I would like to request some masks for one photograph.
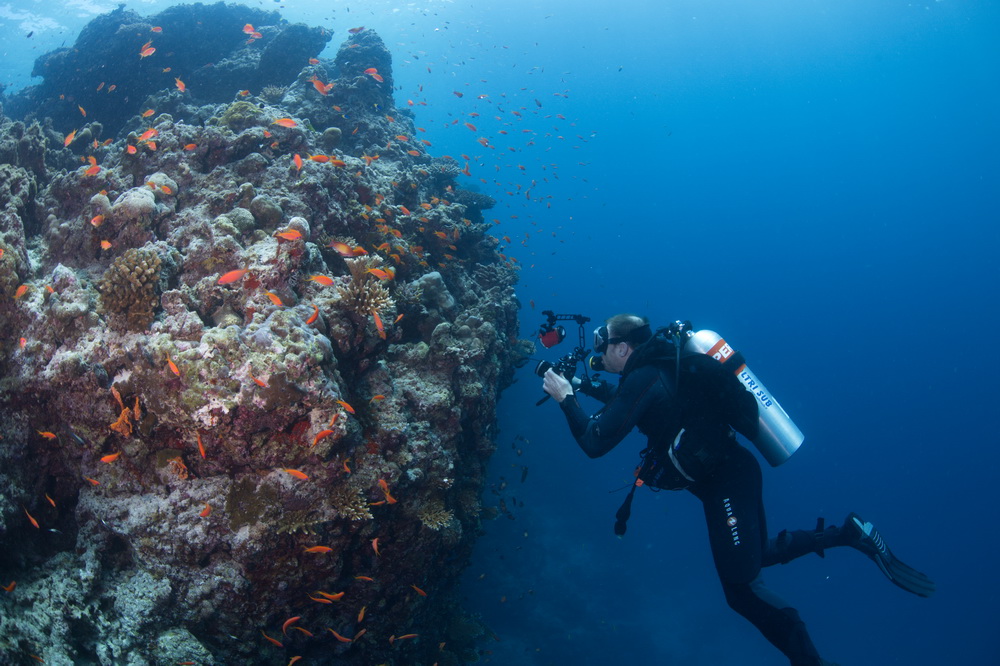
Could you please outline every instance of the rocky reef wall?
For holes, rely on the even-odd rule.
[[[179,6],[146,20],[121,9],[93,21],[75,48],[38,59],[46,83],[8,100],[0,125],[0,574],[0,663],[95,664],[283,664],[296,655],[317,663],[466,663],[487,630],[462,612],[454,590],[479,528],[485,465],[494,450],[496,400],[530,346],[517,339],[516,269],[500,252],[481,214],[493,201],[457,187],[459,164],[429,155],[408,110],[393,107],[390,53],[371,30],[351,35],[332,61],[315,58],[330,36],[323,29],[284,25],[275,14],[223,4]],[[219,36],[191,63],[175,61],[167,82],[124,68],[129,101],[105,107],[78,93],[65,113],[51,101],[71,84],[94,89],[147,39],[177,55],[209,24]]]

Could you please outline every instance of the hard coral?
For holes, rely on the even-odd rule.
[[[254,104],[244,101],[237,101],[226,108],[222,115],[218,121],[219,125],[227,127],[232,130],[237,132],[261,123],[262,111]]]
[[[438,498],[434,498],[429,500],[418,510],[417,514],[422,524],[432,530],[438,531],[448,526],[455,518],[453,512],[445,508],[444,503]]]
[[[346,286],[338,286],[338,293],[344,307],[360,315],[367,316],[374,312],[379,312],[394,307],[394,302],[389,292],[376,277],[369,273],[369,269],[376,268],[380,262],[377,257],[365,256],[345,260],[351,272],[351,280]]]
[[[281,100],[287,92],[288,88],[287,86],[267,85],[261,91],[261,97],[270,102],[277,102]]]
[[[112,321],[132,330],[144,330],[152,322],[158,302],[156,290],[160,275],[161,260],[155,251],[132,248],[116,259],[103,275],[98,285],[104,310],[113,315]]]
[[[335,486],[330,492],[331,502],[338,514],[353,521],[368,520],[374,518],[366,501],[358,490],[346,484]]]

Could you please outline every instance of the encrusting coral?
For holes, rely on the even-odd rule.
[[[0,515],[0,568],[17,581],[16,591],[0,594],[0,662],[29,663],[33,654],[50,663],[152,663],[245,664],[286,663],[291,654],[319,663],[461,663],[474,654],[479,631],[449,632],[448,627],[469,627],[456,587],[480,529],[486,464],[495,448],[497,400],[526,349],[517,339],[516,270],[480,213],[492,200],[462,195],[457,169],[432,168],[424,150],[380,149],[399,135],[417,136],[412,113],[394,107],[390,51],[371,29],[350,35],[333,60],[318,58],[330,31],[285,23],[275,14],[220,4],[174,6],[147,20],[122,8],[93,20],[72,49],[44,56],[46,81],[4,106],[44,116],[58,92],[78,94],[88,109],[87,142],[71,139],[79,118],[59,112],[48,124],[0,121],[0,152],[32,161],[5,172],[11,185],[0,219],[0,277]],[[93,93],[114,56],[160,25],[155,44],[194,70],[183,93],[157,68],[119,108]],[[202,25],[222,17],[235,28],[203,51],[191,48],[207,38]],[[289,616],[310,633],[281,630]],[[327,626],[352,638],[347,643],[330,638]],[[421,640],[389,642],[402,633],[420,634]],[[344,596],[329,604],[315,591]],[[241,25],[256,26],[249,43]]]

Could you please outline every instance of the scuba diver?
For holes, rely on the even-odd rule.
[[[689,321],[653,332],[646,317],[619,313],[596,330],[591,368],[621,374],[617,389],[605,382],[565,375],[566,365],[540,364],[536,372],[543,377],[543,391],[558,402],[580,447],[592,459],[608,453],[636,426],[649,439],[629,495],[617,515],[615,533],[623,536],[635,488],[646,484],[656,489],[687,490],[702,501],[715,566],[729,606],[751,623],[796,666],[836,666],[820,657],[796,609],[763,585],[761,569],[815,552],[822,558],[826,549],[847,545],[867,555],[894,584],[918,596],[927,597],[935,590],[931,579],[896,559],[872,524],[851,512],[841,526],[825,526],[822,517],[814,530],[784,530],[768,540],[762,497],[762,473],[756,457],[736,440],[735,430],[754,442],[772,465],[780,464],[801,443],[801,433],[791,424],[798,437],[789,451],[776,453],[759,443],[774,435],[775,426],[762,416],[774,402],[730,371],[716,354],[691,350]],[[593,416],[587,416],[574,394],[577,390],[606,404]],[[733,367],[744,370],[746,361],[715,334],[710,334],[738,359]],[[779,405],[776,409],[790,422]]]

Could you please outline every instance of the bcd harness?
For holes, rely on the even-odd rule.
[[[674,399],[680,401],[680,423],[665,437],[659,438],[640,452],[641,461],[635,472],[636,478],[625,501],[617,511],[614,532],[620,537],[625,533],[635,489],[646,484],[656,489],[682,490],[713,472],[736,444],[734,429],[749,438],[755,436],[758,426],[757,401],[736,378],[732,370],[745,363],[742,354],[736,352],[723,363],[703,354],[683,351],[682,327],[672,326],[658,329],[649,341],[635,349],[637,365],[654,364],[664,373],[670,373],[674,381]]]

